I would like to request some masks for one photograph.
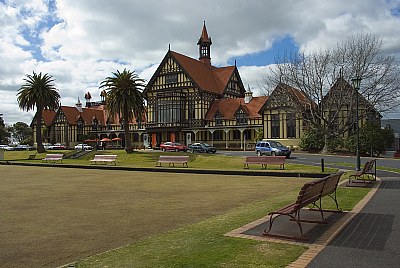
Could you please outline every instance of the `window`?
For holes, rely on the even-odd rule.
[[[279,115],[277,114],[273,115],[271,115],[271,138],[280,138],[280,124]]]
[[[111,121],[110,119],[107,119],[106,125],[107,123],[107,128],[108,130],[112,130],[112,126]]]
[[[195,119],[195,104],[193,100],[189,100],[188,103],[188,118],[190,121],[194,119]]]
[[[233,140],[240,140],[241,138],[241,134],[239,130],[234,130],[233,133]]]
[[[294,113],[288,113],[286,116],[286,120],[287,134],[287,138],[296,138],[296,117]]]
[[[201,50],[200,53],[202,58],[204,57],[208,57],[208,46],[206,44],[202,44],[201,46]]]
[[[211,135],[213,135],[213,139],[216,140],[223,140],[223,131],[221,130],[217,130]]]
[[[242,110],[241,109],[238,113],[237,111],[236,118],[236,124],[239,125],[246,125],[247,123],[247,117],[246,113]]]
[[[178,75],[176,74],[170,74],[166,75],[166,84],[170,84],[177,83],[178,81]]]
[[[158,122],[161,123],[173,123],[180,122],[181,120],[181,108],[179,100],[178,102],[173,100],[160,100],[158,104]]]
[[[218,111],[215,115],[215,122],[216,126],[222,126],[223,124],[223,118],[222,114]]]
[[[186,112],[185,109],[185,95],[175,94],[160,94],[157,103],[157,110],[156,108],[157,116],[157,122],[166,124],[175,123],[180,123],[184,121]]]
[[[246,129],[243,134],[244,135],[244,139],[249,140],[253,139],[252,138],[251,134],[251,130],[250,129]]]
[[[93,131],[97,131],[98,129],[99,123],[97,119],[93,119],[92,125],[92,129]]]
[[[81,120],[77,121],[77,140],[79,141],[81,138],[83,134],[84,124],[82,120],[80,119]]]

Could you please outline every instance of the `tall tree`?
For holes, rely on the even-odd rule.
[[[368,103],[368,109],[373,108],[380,112],[385,112],[399,105],[400,95],[400,65],[394,56],[382,53],[382,40],[376,36],[369,34],[359,34],[350,37],[344,41],[339,43],[335,47],[324,50],[307,53],[303,51],[299,53],[295,52],[288,52],[277,59],[278,63],[271,68],[271,72],[267,77],[267,86],[283,83],[298,89],[316,104],[298,99],[292,100],[300,103],[301,113],[309,115],[304,119],[315,129],[323,135],[325,142],[323,152],[327,150],[327,141],[333,137],[342,134],[354,126],[356,109],[355,101],[358,94],[365,107]],[[352,77],[358,77],[363,80],[359,92],[355,92],[349,83]],[[340,115],[339,111],[349,109],[349,113],[344,124],[337,130],[337,123]],[[290,97],[296,98],[296,94]]]
[[[9,142],[10,133],[6,127],[2,125],[0,125],[0,143],[3,144],[8,144]]]
[[[129,128],[129,124],[134,116],[139,121],[140,121],[144,111],[144,99],[143,90],[145,86],[145,80],[139,78],[139,76],[133,71],[124,69],[123,72],[117,71],[111,77],[107,77],[104,81],[101,82],[100,88],[103,88],[107,90],[106,105],[111,115],[121,118],[124,130],[125,138],[125,151],[128,153],[133,153],[133,148]]]
[[[17,100],[21,109],[28,111],[36,109],[36,134],[37,150],[39,153],[46,152],[43,146],[42,135],[42,114],[44,109],[56,110],[59,106],[60,96],[56,87],[54,81],[53,77],[47,74],[42,75],[42,73],[37,74],[34,71],[32,75],[27,74],[24,80],[26,82],[22,85],[17,94]]]
[[[12,134],[14,139],[15,139],[21,144],[29,144],[33,141],[32,136],[32,130],[30,126],[23,122],[17,122],[10,127],[9,126],[9,130]]]

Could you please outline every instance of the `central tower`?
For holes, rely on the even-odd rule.
[[[203,27],[201,35],[197,44],[199,47],[199,60],[204,63],[211,66],[210,48],[212,43],[211,39],[208,35],[205,23],[205,20],[203,26]]]

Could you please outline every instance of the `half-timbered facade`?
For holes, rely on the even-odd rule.
[[[262,116],[263,134],[265,139],[271,139],[280,141],[284,145],[292,147],[297,147],[303,134],[304,130],[308,127],[304,122],[304,117],[309,115],[301,111],[312,109],[310,108],[316,105],[304,94],[300,91],[283,83],[279,83],[259,111]]]
[[[244,124],[240,124],[240,135],[228,134],[229,130],[220,135],[214,121],[214,114],[210,116],[210,110],[213,106],[232,99],[238,99],[237,103],[244,102],[245,90],[236,66],[216,67],[211,65],[211,39],[204,24],[198,43],[199,49],[199,60],[194,59],[171,50],[168,51],[150,80],[145,90],[147,101],[147,119],[146,130],[151,140],[151,144],[153,148],[166,141],[176,141],[187,144],[197,141],[213,143],[216,139],[225,141],[223,147],[228,147],[233,142],[235,147],[239,146],[236,137],[244,138],[242,129]],[[239,117],[241,113],[243,119],[249,117],[245,127],[249,129],[254,125],[257,129],[261,126],[260,122],[254,119],[255,114],[249,114],[245,104],[242,110],[235,111]],[[221,116],[218,121],[224,121],[224,126],[232,128],[238,124],[229,122],[233,119],[224,116],[220,110]]]
[[[347,137],[351,132],[355,130],[356,122],[356,108],[355,101],[357,93],[359,100],[359,120],[358,124],[360,128],[368,122],[379,124],[381,116],[372,105],[343,78],[338,78],[327,94],[323,97],[323,102],[317,104],[308,98],[306,94],[297,89],[282,83],[278,84],[265,103],[259,111],[262,115],[264,138],[278,140],[283,144],[290,147],[298,147],[300,141],[305,131],[311,128],[310,121],[313,111],[323,110],[323,114],[320,118],[316,117],[314,121],[320,124],[325,124],[325,120],[329,121],[329,132],[334,136],[338,136]]]
[[[77,106],[60,106],[57,111],[48,110],[44,110],[42,114],[43,138],[44,142],[53,143],[60,143],[64,144],[68,147],[72,147],[79,143],[84,142],[90,143],[94,146],[99,146],[103,138],[108,138],[107,146],[111,147],[124,146],[124,133],[122,121],[117,117],[110,116],[105,107],[105,96],[102,96],[102,101],[98,102],[90,102],[87,98],[86,107],[82,107],[81,103],[78,98]],[[145,140],[144,129],[145,124],[139,124],[134,117],[130,125],[131,139],[135,148],[143,148]],[[31,125],[35,134],[36,123],[36,119],[34,118]],[[145,117],[141,120],[145,123]],[[84,96],[88,96],[88,93]]]

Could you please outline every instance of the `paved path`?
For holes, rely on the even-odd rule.
[[[307,267],[333,267],[337,268],[344,267],[348,268],[351,267],[400,267],[400,174],[396,173],[382,171],[378,171],[378,175],[382,181],[381,185],[373,197],[361,211],[310,263]]]

